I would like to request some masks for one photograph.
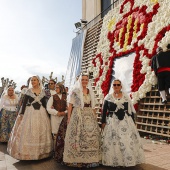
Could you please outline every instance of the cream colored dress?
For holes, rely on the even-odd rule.
[[[36,160],[46,158],[50,156],[51,156],[53,148],[53,143],[52,139],[51,132],[50,120],[46,110],[43,106],[42,103],[45,99],[45,94],[43,90],[37,97],[30,89],[26,92],[25,101],[26,97],[28,98],[32,98],[35,100],[31,103],[24,101],[22,106],[23,108],[26,104],[26,108],[23,117],[22,115],[18,115],[16,122],[11,133],[10,140],[9,138],[8,146],[7,150],[9,154],[10,155],[15,158],[21,160]],[[36,103],[37,101],[40,105],[40,109],[36,110],[33,106],[33,103]]]
[[[63,120],[64,116],[58,116],[57,113],[58,115],[58,111],[56,109],[52,108],[53,104],[53,96],[51,96],[48,101],[47,104],[47,110],[50,115],[50,117],[52,132],[53,134],[57,134],[58,132],[58,130],[62,120]],[[61,99],[62,98],[62,94],[58,94],[58,97]]]
[[[65,140],[64,155],[64,159],[63,159],[66,164],[71,166],[82,167],[84,164],[86,167],[90,167],[98,165],[101,159],[100,144],[100,136],[99,127],[97,121],[97,120],[91,107],[85,107],[81,109],[82,108],[74,106],[70,120],[70,122],[67,127],[66,135]],[[89,104],[90,104],[91,99],[89,94],[85,96],[83,96],[84,103]],[[70,103],[75,103],[73,102],[79,103],[77,102],[75,97],[75,99],[70,99]]]

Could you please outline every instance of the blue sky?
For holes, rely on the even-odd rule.
[[[59,80],[61,80],[61,75],[65,75],[69,57],[71,49],[72,39],[77,35],[72,31],[76,31],[74,23],[81,20],[82,14],[82,0],[70,0],[66,1],[58,0],[0,0],[0,57],[1,61],[0,70],[0,78],[3,77],[7,78],[8,77],[13,80],[17,83],[17,90],[20,89],[21,85],[26,84],[27,78],[33,75],[36,75],[48,77],[52,70],[54,77],[58,77]]]

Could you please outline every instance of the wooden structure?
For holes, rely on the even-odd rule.
[[[147,93],[146,97],[140,100],[139,104],[139,108],[137,114],[137,122],[136,120],[137,127],[140,132],[144,132],[148,134],[152,134],[160,136],[169,137],[170,137],[170,105],[169,101],[168,104],[164,105],[161,102],[161,98],[159,94],[159,92],[156,87],[153,87],[151,91]]]

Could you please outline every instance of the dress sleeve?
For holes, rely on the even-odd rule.
[[[27,95],[25,95],[23,99],[23,102],[21,108],[20,107],[21,111],[20,114],[24,114],[26,107],[27,101],[28,103],[29,96]]]
[[[73,104],[75,103],[75,99],[74,95],[75,97],[75,92],[71,92],[71,93],[68,97],[68,103]]]
[[[108,108],[108,102],[109,101],[105,100],[104,101],[102,112],[102,124],[105,123],[106,123],[106,115]]]
[[[53,108],[51,108],[53,105],[53,96],[51,96],[48,101],[47,104],[47,110],[49,114],[53,115],[57,115],[58,111]]]

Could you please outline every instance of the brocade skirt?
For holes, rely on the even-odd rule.
[[[53,145],[51,130],[50,120],[48,115],[45,109],[41,106],[39,110],[35,110],[32,106],[27,106],[24,115],[18,115],[16,122],[11,133],[10,140],[9,138],[8,146],[7,150],[9,154],[10,155],[15,158],[21,160],[37,160],[41,159],[46,158],[52,155]]]

